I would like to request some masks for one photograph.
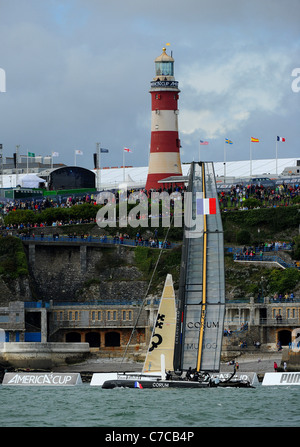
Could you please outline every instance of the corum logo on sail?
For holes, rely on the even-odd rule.
[[[199,345],[196,343],[186,343],[184,347],[185,350],[198,350]],[[203,349],[217,349],[217,343],[205,343],[207,344],[203,344]]]
[[[204,327],[211,328],[219,328],[219,321],[215,322],[202,322],[198,321],[196,322],[188,322],[187,324],[187,328],[192,329],[192,328],[196,328],[196,329],[206,326]]]

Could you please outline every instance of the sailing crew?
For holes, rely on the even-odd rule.
[[[169,372],[166,372],[166,380],[171,380],[172,378],[172,376],[171,371],[167,371]]]
[[[186,373],[186,380],[191,380],[192,376],[192,371],[190,366]]]

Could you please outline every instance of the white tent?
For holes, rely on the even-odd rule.
[[[45,181],[44,179],[39,177],[35,174],[29,174],[22,176],[20,180],[21,187],[30,188],[38,188],[40,183],[45,183]]]

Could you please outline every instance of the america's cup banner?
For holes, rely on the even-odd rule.
[[[35,386],[71,386],[83,384],[79,373],[41,373],[35,372],[31,373],[11,372],[9,373],[5,373],[3,380],[2,385],[6,385]]]

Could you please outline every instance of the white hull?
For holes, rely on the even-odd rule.
[[[90,385],[93,386],[102,386],[105,381],[121,379],[124,380],[141,380],[141,376],[144,380],[153,380],[153,376],[160,377],[161,377],[160,374],[156,373],[144,373],[138,372],[120,373],[114,372],[112,373],[94,373],[91,380]]]

